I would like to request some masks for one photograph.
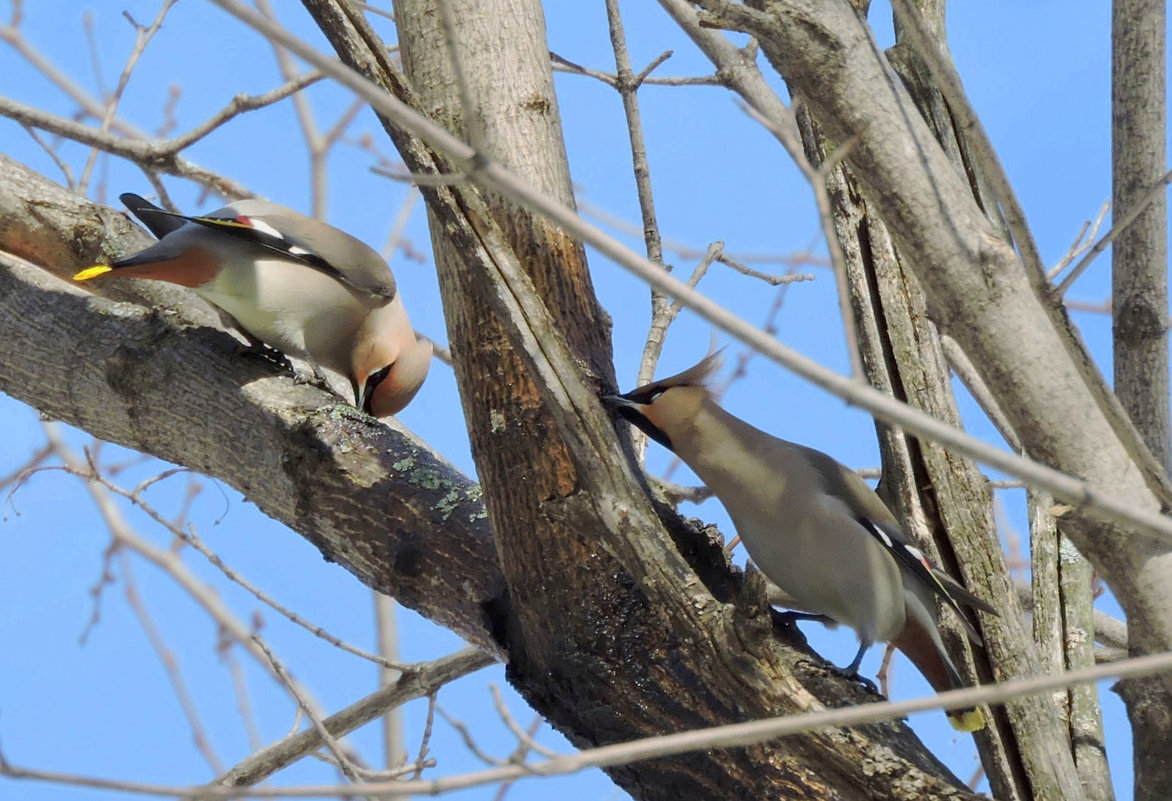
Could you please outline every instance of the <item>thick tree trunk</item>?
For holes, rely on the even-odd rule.
[[[284,521],[364,581],[497,654],[519,627],[511,611],[477,488],[408,434],[376,423],[319,389],[294,384],[288,369],[265,358],[250,357],[188,293],[160,291],[156,284],[124,285],[125,304],[86,294],[55,277],[71,274],[105,255],[123,256],[150,241],[123,216],[86,202],[0,156],[0,250],[35,261],[42,269],[0,253],[0,389],[97,436],[199,469],[238,488],[268,513]],[[673,520],[674,547],[647,509],[642,488],[628,471],[610,422],[598,412],[589,422],[591,441],[605,443],[610,466],[577,465],[579,482],[590,488],[557,503],[544,498],[538,513],[563,522],[563,535],[595,531],[599,537],[585,564],[567,560],[554,579],[581,587],[571,618],[576,645],[560,629],[567,621],[546,617],[551,635],[566,637],[567,654],[556,672],[522,674],[531,699],[579,743],[619,741],[645,734],[875,700],[873,695],[826,672],[808,651],[785,646],[772,626],[760,582],[751,582],[746,593],[714,540]],[[721,749],[614,769],[613,775],[643,798],[787,797],[864,799],[973,798],[900,723],[807,734],[749,748]],[[478,240],[468,216],[445,218],[445,230],[466,243],[469,260],[486,241],[502,259],[507,254],[484,215]],[[570,387],[577,367],[562,357],[563,378],[543,372],[542,399]],[[398,140],[413,169],[425,169],[428,154],[407,136]],[[462,201],[469,215],[476,215],[475,195],[432,194]],[[550,326],[542,345],[555,350],[557,330]],[[619,465],[620,483],[601,473]],[[354,53],[384,53],[357,43]],[[600,509],[608,515],[606,525],[591,517]]]
[[[1098,374],[1056,299],[1035,273],[1024,269],[1014,249],[985,217],[965,178],[953,170],[862,19],[846,0],[757,0],[746,7],[708,0],[709,22],[756,35],[766,56],[834,142],[856,140],[846,160],[891,230],[897,248],[924,288],[930,314],[943,332],[954,338],[975,364],[1031,456],[1075,475],[1139,508],[1166,509],[1172,500],[1168,477],[1152,457]],[[1064,530],[1107,580],[1126,611],[1136,651],[1155,652],[1172,649],[1172,550],[1167,545],[1070,513],[1064,520]],[[1165,688],[1172,687],[1172,675],[1159,679]]]
[[[427,189],[458,373],[493,527],[490,533],[476,487],[409,437],[352,414],[317,389],[294,386],[279,366],[241,355],[233,339],[169,313],[191,305],[167,295],[163,314],[89,297],[4,256],[0,272],[0,389],[97,434],[225,478],[366,581],[510,660],[510,676],[533,704],[579,744],[614,742],[648,734],[868,700],[872,696],[825,674],[772,627],[757,582],[740,583],[715,546],[665,513],[668,530],[657,520],[591,393],[611,385],[605,316],[596,308],[580,248],[547,225],[459,184]],[[1166,483],[1099,391],[1058,311],[1021,275],[1021,266],[933,144],[846,2],[778,3],[765,16],[738,6],[732,21],[759,34],[765,50],[838,142],[860,133],[851,163],[925,290],[929,309],[977,361],[1032,453],[1148,508],[1169,501]],[[708,752],[616,768],[611,775],[640,798],[972,798],[899,724],[791,737],[777,743]],[[569,198],[538,14],[533,4],[471,4],[456,14],[457,41],[485,132],[486,154],[510,164],[547,190]],[[33,177],[23,201],[8,191],[18,170],[0,162],[0,246],[65,274],[93,262],[96,246],[113,233],[117,255],[133,249],[135,236],[122,221]],[[345,62],[462,131],[465,127],[433,5],[400,9],[406,59],[412,70],[437,69],[434,98],[415,99],[351,3],[305,0]],[[1076,521],[1070,528],[1127,606],[1137,649],[1166,647],[1172,635],[1168,549]],[[402,131],[389,132],[414,171],[455,170]],[[527,45],[520,51],[492,37],[503,19]],[[526,88],[519,99],[496,68]],[[428,63],[428,46],[443,54]]]
[[[1167,201],[1163,193],[1114,240],[1112,252],[1112,297],[1115,390],[1123,406],[1165,471],[1172,469],[1172,428],[1169,417],[1169,391]],[[1157,184],[1166,169],[1166,33],[1164,0],[1115,0],[1112,8],[1112,136],[1113,218],[1118,221]],[[1117,688],[1127,703],[1133,726],[1134,763],[1136,768],[1136,798],[1145,801],[1172,797],[1172,759],[1168,759],[1168,743],[1172,741],[1172,715],[1168,714],[1169,696],[1156,678],[1124,682]],[[1131,653],[1143,653],[1147,645],[1138,639],[1131,642]]]
[[[1164,470],[1172,470],[1172,426],[1170,422],[1169,393],[1167,200],[1163,192],[1112,243],[1112,253],[1115,392]],[[1114,220],[1120,219],[1160,181],[1167,168],[1166,159],[1165,1],[1161,0],[1116,0],[1113,5],[1112,40],[1112,155]]]
[[[796,669],[800,652],[778,648],[757,581],[743,594],[719,551],[689,533],[669,514],[674,543],[647,512],[644,490],[628,471],[628,455],[609,429],[592,434],[597,403],[573,400],[582,364],[593,372],[591,393],[610,386],[609,352],[580,251],[545,223],[489,196],[492,221],[480,216],[470,234],[467,210],[483,201],[469,185],[458,184],[426,190],[454,356],[476,457],[511,599],[496,629],[509,655],[509,677],[531,703],[579,745],[597,744],[804,709],[831,688],[852,691],[818,670]],[[565,159],[557,137],[532,130],[539,122],[558,132],[539,8],[533,3],[455,4],[454,41],[468,80],[476,120],[465,117],[438,8],[413,2],[397,9],[400,43],[413,88],[373,55],[383,50],[349,6],[305,0],[343,58],[453,129],[480,143],[486,156],[499,159],[555,195],[570,197],[546,159]],[[899,735],[884,746],[898,756],[900,782],[878,779],[868,730],[854,730],[629,765],[610,771],[617,782],[640,798],[762,797],[859,798],[969,795],[932,758]],[[413,171],[429,171],[436,160],[401,131],[389,131]],[[511,33],[499,37],[498,21],[508,18]],[[506,236],[497,240],[490,223],[497,222]],[[563,335],[570,345],[565,358],[559,355]],[[549,148],[545,155],[527,152],[537,146]],[[509,272],[522,264],[528,277]]]
[[[971,664],[975,655],[982,683],[1040,674],[1040,670],[997,536],[987,481],[971,461],[956,457],[934,443],[921,442],[887,426],[879,426],[884,468],[880,490],[924,551],[997,607],[999,617],[982,616],[981,628],[986,648],[970,654],[966,636],[948,611],[939,617],[958,664]],[[953,425],[961,425],[939,336],[927,316],[919,283],[902,268],[889,232],[841,163],[829,174],[827,182],[836,231],[843,250],[860,349],[869,382]],[[1012,702],[989,712],[990,727],[976,735],[982,761],[996,798],[1074,800],[1082,795],[1064,727],[1047,699],[1035,697]],[[816,125],[805,112],[799,114],[800,127],[811,161],[820,165],[826,157]],[[951,127],[937,119],[939,135],[952,137]],[[960,153],[953,138],[953,153]]]

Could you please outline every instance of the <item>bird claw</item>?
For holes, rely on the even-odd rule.
[[[310,369],[308,372],[293,368],[294,376],[294,383],[300,385],[310,385],[333,392],[334,391],[324,373],[316,363],[308,362]]]
[[[851,681],[858,682],[873,693],[879,693],[878,685],[873,680],[861,675],[856,668],[852,669],[850,666],[842,667],[831,665],[830,672],[846,680]]]

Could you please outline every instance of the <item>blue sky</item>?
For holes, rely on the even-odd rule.
[[[108,536],[80,483],[61,474],[39,474],[4,504],[0,516],[0,638],[10,646],[0,653],[0,742],[11,762],[32,767],[159,782],[198,782],[210,779],[163,672],[124,598],[121,565],[102,599],[100,621],[83,646],[78,639],[94,609],[90,591],[99,577]],[[966,87],[1009,172],[1045,259],[1054,264],[1110,194],[1109,12],[1102,3],[1066,2],[957,4],[949,19],[950,45]],[[700,250],[720,238],[730,253],[824,252],[809,190],[771,136],[741,112],[724,89],[646,87],[639,96],[662,235]],[[174,114],[179,132],[201,122],[239,92],[260,93],[281,83],[269,46],[205,1],[183,0],[145,53],[124,95],[120,116],[155,131],[171,85],[182,90]],[[190,517],[202,536],[232,565],[289,606],[348,641],[374,647],[370,593],[297,536],[269,520],[231,489],[205,480]],[[875,466],[878,460],[871,418],[760,358],[725,398],[730,410],[773,433],[820,448],[855,467]],[[129,559],[138,590],[177,658],[220,757],[228,766],[249,753],[227,670],[215,651],[216,628],[168,578],[139,559]],[[586,77],[557,75],[557,91],[579,201],[631,222],[639,219],[622,108],[616,92]],[[304,144],[288,102],[236,120],[188,151],[188,157],[288,206],[308,210],[311,194]],[[351,144],[341,144],[330,157],[328,220],[381,247],[407,190],[369,172],[371,155]],[[263,612],[265,634],[282,659],[331,711],[373,690],[376,669]],[[781,341],[840,370],[846,367],[833,282],[827,271],[815,269],[816,281],[791,286],[777,321]],[[26,3],[23,34],[39,52],[93,94],[100,93],[82,24],[83,5],[62,0]],[[623,271],[592,253],[591,266],[601,302],[614,318],[616,367],[622,386],[632,385],[648,319],[647,289]],[[452,372],[438,363],[420,395],[400,419],[463,470],[473,472]],[[709,67],[654,3],[627,3],[623,7],[634,68],[672,48],[658,75],[707,75]],[[550,47],[561,56],[596,69],[613,70],[602,2],[547,3]],[[418,205],[406,232],[422,263],[395,255],[391,263],[417,329],[442,341],[445,329],[424,217]],[[496,667],[445,688],[439,703],[469,724],[482,747],[504,758],[516,745],[494,710],[487,683],[505,684]],[[155,16],[157,2],[90,3],[105,86],[113,84],[134,41],[123,8],[144,24]],[[0,44],[0,93],[68,117],[77,107],[9,47]],[[35,411],[0,396],[0,476],[18,468],[45,439]],[[715,267],[700,288],[751,321],[762,322],[775,300],[775,289]],[[284,736],[293,720],[290,703],[245,656],[240,656],[264,742]],[[508,798],[602,799],[622,796],[605,776],[521,782]],[[935,713],[914,718],[912,724],[960,777],[967,778],[977,765],[970,738],[956,736]],[[694,363],[708,348],[710,328],[685,312],[671,330],[660,371],[663,375]],[[403,659],[436,658],[461,646],[459,639],[409,613],[401,613]],[[1110,762],[1121,797],[1130,796],[1130,744],[1120,704],[1105,691]],[[0,119],[0,150],[61,181],[55,165],[19,126]],[[441,776],[480,768],[449,725],[437,720],[432,749]],[[247,622],[258,604],[188,550],[184,561]],[[104,158],[98,166],[107,203],[124,191],[152,194],[138,169]],[[90,791],[0,781],[0,800],[96,798]],[[1075,313],[1074,320],[1108,376],[1110,320],[1102,315]],[[327,128],[350,103],[347,93],[319,84],[308,91],[320,127]],[[1070,297],[1095,303],[1109,296],[1108,260],[1104,257],[1074,286]],[[843,665],[856,647],[849,631],[826,634],[809,625],[812,644],[829,659]],[[164,513],[177,510],[189,479],[180,475],[153,489],[150,498]],[[277,3],[282,21],[325,49],[297,3]],[[285,772],[281,782],[332,781],[329,769],[312,762]],[[169,179],[172,196],[182,208],[208,210],[191,184]],[[362,112],[349,130],[351,138],[370,130],[379,149],[394,156],[369,112]],[[896,698],[925,691],[907,663],[896,668]],[[732,530],[718,503],[682,509]],[[162,469],[155,461],[127,469],[119,478],[130,486]],[[417,745],[425,706],[407,709],[407,743]],[[167,548],[168,536],[129,510],[142,535]],[[370,756],[378,754],[377,730],[372,726],[352,738]],[[78,172],[87,149],[66,143],[61,155]],[[533,718],[523,701],[510,693],[510,708],[524,726]],[[1021,522],[1021,497],[1003,493],[1010,519]],[[969,407],[968,427],[982,436],[995,436]],[[669,457],[652,445],[648,467],[661,472]],[[452,797],[487,800],[496,791],[482,788]],[[862,665],[872,675],[882,655],[876,647]],[[120,462],[127,454],[106,447],[102,460]],[[545,727],[543,742],[568,747]],[[641,248],[640,238],[616,231],[629,244]],[[871,18],[883,20],[888,11],[877,3]],[[890,44],[890,26],[879,26],[882,43]],[[68,437],[78,448],[89,440],[76,432]],[[682,272],[693,265],[668,254]]]

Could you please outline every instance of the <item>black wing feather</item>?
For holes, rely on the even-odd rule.
[[[856,518],[863,527],[896,557],[897,561],[908,568],[913,574],[938,595],[952,608],[963,623],[969,636],[976,644],[981,645],[982,641],[979,635],[965,616],[957,597],[969,604],[971,598],[979,602],[972,605],[985,611],[993,611],[989,605],[962,588],[963,592],[954,594],[949,585],[960,587],[951,577],[947,577],[948,583],[944,582],[920,551],[892,536],[881,528],[876,522],[867,518]]]
[[[153,204],[134,193],[124,193],[119,196],[120,201],[159,239],[183,226],[186,222],[186,218],[161,208]]]

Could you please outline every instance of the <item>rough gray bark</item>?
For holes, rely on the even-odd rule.
[[[884,468],[881,491],[925,552],[995,605],[1001,617],[982,617],[981,626],[987,648],[976,653],[982,682],[1037,675],[1040,671],[1005,562],[992,514],[991,493],[977,466],[932,443],[921,442],[887,426],[879,426]],[[901,266],[890,235],[842,164],[827,179],[836,229],[844,254],[859,343],[868,380],[878,387],[957,426],[961,425],[939,336],[927,318],[922,290]],[[1063,724],[1043,698],[1029,698],[987,711],[990,726],[976,737],[993,793],[1000,799],[1075,799],[1081,795]],[[973,660],[965,635],[948,611],[940,619],[956,663],[972,666]],[[825,157],[815,126],[803,112],[798,119],[811,161],[822,163]]]
[[[1035,636],[1046,671],[1052,673],[1094,665],[1095,632],[1092,587],[1093,571],[1087,561],[1061,533],[1053,511],[1053,499],[1045,493],[1030,491],[1028,495],[1032,594]],[[1091,685],[1052,693],[1052,701],[1065,726],[1063,745],[1072,754],[1084,797],[1090,801],[1109,801],[1115,797],[1106,757],[1102,717],[1097,689]]]
[[[243,488],[267,510],[295,526],[366,581],[400,597],[416,591],[419,608],[488,648],[499,639],[531,649],[510,669],[528,696],[579,743],[618,740],[658,730],[781,712],[867,696],[796,662],[802,655],[779,646],[772,637],[756,591],[742,595],[719,556],[708,544],[672,527],[677,543],[704,577],[704,585],[668,551],[658,523],[636,532],[646,543],[627,542],[596,510],[580,508],[594,498],[590,491],[621,471],[583,461],[581,443],[566,444],[572,460],[556,495],[515,503],[522,512],[541,516],[537,553],[525,554],[517,531],[498,532],[496,544],[512,563],[501,572],[472,485],[453,480],[421,504],[417,491],[435,480],[431,466],[419,473],[411,468],[432,457],[363,419],[356,419],[313,389],[291,387],[276,366],[231,358],[238,348],[220,333],[188,327],[164,316],[110,306],[40,282],[19,266],[2,296],[27,293],[31,301],[15,301],[1,312],[0,388],[121,442],[190,463]],[[969,797],[897,726],[795,738],[779,743],[616,769],[618,779],[643,797],[679,797],[686,790],[698,795],[838,797]],[[507,260],[534,255],[550,284],[558,283],[562,266],[581,270],[579,250],[533,222],[479,215],[481,199],[465,187],[428,192],[437,228],[456,241],[469,265],[443,265],[501,318],[505,300],[489,283],[480,250]],[[554,403],[549,372],[534,380],[536,355],[524,351],[516,321],[505,320],[506,331],[492,343],[521,353],[520,361],[483,359],[489,377],[517,378],[520,397],[501,398],[518,416],[495,418],[520,429],[500,434],[523,447],[534,447],[532,430],[519,428],[530,416],[553,422],[536,426],[539,436],[568,438],[567,411]],[[542,643],[532,625],[499,591],[506,579],[527,592],[526,605],[552,600],[595,625],[594,640]],[[379,44],[334,27],[349,11],[334,3],[312,2],[315,13],[338,15],[326,26],[343,58],[400,93],[407,89],[388,72],[378,72]],[[0,233],[0,243],[58,241],[59,253],[45,261],[68,273],[93,260],[92,245],[104,237],[92,228],[76,242],[38,230],[13,234],[12,228]],[[962,233],[977,233],[977,245],[961,254],[984,267],[992,283],[1012,261],[994,235],[961,214]],[[177,396],[192,392],[189,419],[220,409],[215,419],[233,420],[231,433],[196,430],[169,415]],[[1119,433],[1103,469],[1086,473],[1104,481],[1128,474],[1121,462],[1142,460]],[[1126,496],[1150,505],[1162,491],[1144,463],[1122,484]],[[236,421],[268,449],[259,465],[239,464]],[[401,133],[393,136],[414,171],[445,164]],[[581,330],[569,337],[606,376],[606,355]],[[894,175],[867,142],[862,146],[868,180]],[[580,570],[565,582],[584,591],[575,596],[559,588],[533,587],[571,565]],[[35,201],[17,210],[21,220],[35,220],[55,200]],[[888,186],[896,212],[912,213],[898,181]],[[60,371],[60,352],[86,354],[74,371]],[[1162,577],[1157,564],[1134,578],[1140,588]],[[484,355],[464,330],[462,360]],[[555,315],[568,313],[548,297],[557,289],[536,281]],[[208,392],[192,390],[190,375],[210,375]],[[399,519],[386,531],[387,509],[408,506]],[[30,335],[51,348],[16,351]],[[818,59],[817,46],[794,51],[794,59]],[[1161,618],[1154,607],[1139,616],[1151,629]],[[146,367],[127,369],[126,352],[143,357]],[[636,659],[642,648],[677,660]],[[990,382],[1004,395],[1009,375],[994,375]],[[601,435],[595,441],[612,455],[619,446]],[[479,421],[484,438],[485,409],[472,408],[470,418]],[[616,696],[630,701],[631,709],[607,709]],[[1096,432],[1121,430],[1112,421],[1098,420]],[[943,271],[950,280],[961,266],[955,256]],[[601,430],[593,417],[582,428],[595,437]],[[947,287],[935,286],[932,303],[948,297]],[[576,707],[565,696],[576,691],[586,700]],[[566,386],[582,383],[576,374],[560,376]],[[497,521],[501,522],[508,499],[498,500]],[[1080,463],[1075,452],[1063,466],[1075,470]],[[466,398],[479,386],[462,379]],[[922,264],[926,245],[910,248]],[[74,212],[80,218],[96,213],[80,205]],[[464,591],[470,576],[479,578],[472,593]],[[438,541],[444,563],[431,562]],[[913,239],[925,232],[910,226],[906,235]],[[1020,406],[1031,395],[1006,397]],[[684,586],[655,583],[670,576]],[[961,322],[975,324],[986,309]],[[597,533],[597,548],[582,536]],[[97,345],[83,340],[97,330]],[[472,313],[452,324],[465,327]],[[632,504],[640,518],[646,505]],[[413,488],[413,474],[426,480]],[[151,360],[160,341],[164,352]],[[589,289],[579,282],[572,293]],[[570,319],[568,330],[583,323]]]
[[[1112,299],[1115,390],[1123,406],[1166,472],[1172,467],[1172,425],[1169,418],[1169,389],[1167,205],[1163,192],[1112,244]],[[1156,184],[1166,170],[1166,89],[1165,2],[1161,0],[1115,0],[1112,15],[1112,138],[1113,218],[1118,220]],[[1120,683],[1119,690],[1128,704],[1134,732],[1133,741],[1137,799],[1162,799],[1172,796],[1172,760],[1167,760],[1167,745],[1172,739],[1172,716],[1166,714],[1168,699],[1155,678]],[[1144,644],[1134,639],[1129,646],[1133,653],[1143,652]]]
[[[540,221],[461,184],[445,187],[425,188],[458,378],[512,602],[498,629],[508,646],[510,678],[532,704],[579,744],[593,744],[794,710],[822,697],[826,675],[772,639],[760,581],[742,591],[719,569],[720,553],[683,537],[673,515],[667,517],[674,544],[646,511],[644,490],[631,474],[623,448],[593,395],[610,382],[582,383],[581,365],[608,376],[610,359],[599,331],[581,328],[599,325],[579,249]],[[967,794],[922,751],[913,756],[903,741],[884,742],[897,759],[884,768],[861,738],[872,734],[854,730],[801,737],[743,749],[728,749],[612,769],[611,776],[639,798],[742,797],[875,797]],[[396,9],[404,64],[430,76],[417,97],[381,54],[385,51],[350,6],[305,0],[345,61],[459,132],[466,126],[436,8],[420,4]],[[483,3],[455,9],[456,36],[477,109],[497,98],[513,111],[498,118],[484,113],[478,135],[487,153],[526,173],[533,158],[509,162],[518,132],[512,121],[529,111],[552,116],[553,103],[531,93],[519,98],[508,93],[510,85],[533,86],[532,76],[518,81],[474,75],[486,57],[510,70],[529,63],[549,82],[544,45],[515,52],[492,32],[504,17],[531,27],[541,14],[535,6],[514,3],[497,9]],[[430,172],[443,161],[393,126],[388,131],[413,172]],[[530,178],[547,189],[550,172],[539,168]],[[569,187],[552,187],[565,197]]]
[[[1048,706],[1042,698],[1005,706],[1005,715],[997,717],[997,732],[982,740],[982,760],[998,798],[1012,797],[1006,784],[1012,780],[1017,797],[1060,798],[1089,797],[1088,781],[1093,782],[1094,798],[1102,794],[1102,785],[1093,781],[1107,775],[1106,791],[1110,792],[1109,775],[1098,767],[1087,748],[1080,751],[1070,729],[1071,708],[1077,699],[1083,734],[1095,725],[1097,690],[1093,686],[1077,694],[1063,692],[1063,704]],[[1059,538],[1048,495],[1029,492],[1032,575],[1034,587],[1044,593],[1035,604],[1034,638],[1019,625],[1020,609],[1011,610],[1014,619],[994,621],[985,627],[993,676],[1012,675],[1011,667],[1030,675],[1060,671],[1091,658],[1092,639],[1081,649],[1074,642],[1091,631],[1069,629],[1089,618],[1092,600],[1089,582],[1079,582],[1081,572],[1059,559]],[[963,175],[975,200],[1003,237],[1009,234],[997,198],[967,135],[957,130],[957,116],[916,48],[914,33],[896,16],[896,46],[886,53],[958,174]],[[993,537],[984,541],[1001,570],[976,586],[988,586],[990,597],[1012,594],[1012,579],[1004,568],[990,505],[980,531]],[[933,0],[915,2],[941,59],[950,62],[945,33],[944,4]],[[895,329],[924,329],[920,339],[929,363],[942,359],[935,327],[926,321],[926,310],[921,308]],[[962,486],[971,486],[984,480],[973,464],[964,463],[960,471],[937,470],[932,483],[949,486],[957,472],[969,472]],[[989,562],[965,546],[981,537],[952,537],[958,543],[955,559],[961,566],[984,566]],[[946,515],[955,508],[967,508],[947,494],[935,499]],[[961,425],[953,402],[939,408],[936,413]],[[906,277],[909,295],[923,303],[917,280]],[[1005,775],[996,775],[1003,756],[1012,770]],[[909,357],[907,371],[914,371],[921,362]],[[1010,442],[1021,446],[1015,431],[1006,432]],[[1054,579],[1053,597],[1043,585],[1047,579]],[[1035,650],[1052,657],[1044,662],[1035,655]],[[942,389],[951,402],[947,382]]]
[[[0,154],[0,251],[37,263],[43,270],[6,256],[0,275],[0,391],[99,437],[179,463],[226,481],[268,514],[293,528],[365,583],[388,594],[488,651],[497,652],[487,610],[501,603],[505,593],[478,487],[406,431],[392,429],[356,412],[344,401],[315,387],[295,384],[290,370],[243,347],[238,340],[218,328],[218,316],[189,293],[152,282],[111,282],[108,287],[129,303],[91,295],[61,279],[104,257],[134,252],[154,239],[110,208],[91,204]]]
[[[1094,644],[1094,622],[1092,585],[1094,571],[1089,563],[1064,536],[1059,543],[1059,568],[1064,615],[1063,622],[1065,662],[1068,671],[1095,665]],[[1093,684],[1069,689],[1069,722],[1070,740],[1078,773],[1087,801],[1112,801],[1115,795],[1107,760],[1104,728],[1097,688]]]
[[[541,655],[537,631],[522,633],[516,606],[509,604],[476,489],[410,438],[390,431],[312,387],[295,386],[286,370],[264,358],[243,357],[239,344],[219,330],[190,324],[182,293],[158,311],[87,295],[45,272],[5,256],[0,312],[0,388],[46,411],[116,442],[190,465],[237,486],[266,511],[291,525],[362,579],[499,654],[501,642],[535,648],[510,668],[533,700],[579,743],[612,742],[651,733],[871,700],[874,696],[828,673],[807,651],[785,646],[774,630],[760,580],[741,586],[717,545],[669,515],[674,546],[652,515],[641,484],[632,476],[612,426],[570,357],[509,247],[475,194],[459,187],[430,193],[444,230],[465,248],[469,290],[510,324],[525,368],[540,378],[521,413],[550,408],[557,430],[542,430],[542,448],[557,435],[568,438],[580,489],[561,498],[538,498],[533,510],[575,551],[553,569],[582,592],[563,596],[580,641],[562,640],[546,673],[527,661]],[[614,775],[641,797],[788,797],[901,799],[973,797],[898,723],[790,737],[779,742],[653,761],[614,770]],[[99,244],[111,239],[110,255],[124,255],[146,241],[120,216],[86,203],[8,162],[2,163],[0,248],[30,256],[63,276],[94,262]],[[399,138],[410,168],[423,172],[440,163],[406,137]],[[362,49],[358,51],[375,65],[384,48]],[[487,271],[502,263],[508,288]],[[327,7],[344,17],[351,5]],[[76,358],[62,369],[61,353]],[[585,452],[596,444],[605,458]]]
[[[1112,296],[1115,391],[1151,450],[1166,470],[1172,470],[1172,428],[1169,405],[1167,199],[1162,193],[1137,219],[1117,236],[1112,246]],[[1113,217],[1118,220],[1159,182],[1166,170],[1166,93],[1165,0],[1114,0],[1112,16],[1112,141]]]
[[[865,22],[846,1],[759,0],[746,7],[707,0],[708,22],[756,35],[765,55],[836,143],[857,138],[846,159],[889,226],[898,249],[925,289],[929,312],[943,332],[953,337],[975,364],[1033,458],[1078,475],[1139,508],[1166,508],[1171,497],[1167,476],[1151,456],[1099,376],[1057,302],[1031,271],[1025,270],[1011,246],[986,219],[964,179],[953,170],[875,42]],[[1166,546],[1071,514],[1065,530],[1110,585],[1126,610],[1136,648],[1148,653],[1172,648],[1172,551]],[[1161,678],[1164,689],[1172,685],[1172,677]]]

